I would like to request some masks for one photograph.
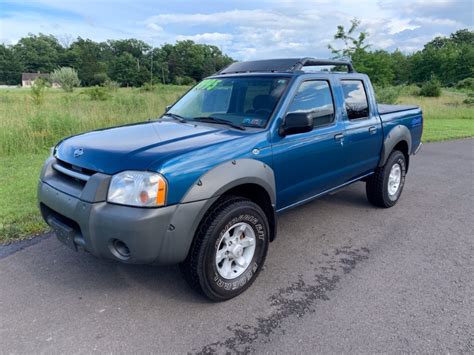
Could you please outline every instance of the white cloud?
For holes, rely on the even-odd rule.
[[[462,19],[470,15],[472,28],[472,5],[470,0],[337,0],[300,0],[296,2],[288,0],[257,0],[246,2],[231,0],[217,3],[212,0],[202,0],[198,3],[189,2],[185,8],[181,2],[171,2],[167,0],[100,0],[30,0],[25,7],[31,6],[31,11],[9,12],[1,20],[1,38],[7,42],[14,42],[27,34],[40,32],[61,35],[67,34],[100,40],[136,37],[155,46],[187,39],[200,43],[216,44],[225,52],[237,59],[248,59],[295,56],[308,56],[327,57],[331,55],[326,46],[335,43],[333,38],[337,25],[342,24],[348,28],[353,17],[361,19],[361,28],[369,33],[368,43],[375,49],[393,50],[398,47],[406,52],[419,49],[436,35],[446,35],[459,28],[466,27]],[[42,7],[42,12],[34,13],[35,8]],[[61,12],[66,12],[70,17],[61,17]]]
[[[163,28],[155,23],[148,23],[146,24],[147,28],[148,28],[156,32],[163,32]]]
[[[412,23],[411,19],[390,19],[386,25],[386,27],[388,30],[388,34],[392,35],[395,34],[399,33],[406,30],[412,30],[416,29],[420,27],[419,25],[412,24]]]
[[[255,9],[257,10],[234,10],[204,14],[200,13],[194,14],[187,14],[175,13],[163,14],[152,16],[145,21],[148,23],[155,23],[161,26],[173,24],[185,24],[186,26],[205,25],[233,25],[244,26],[249,25],[263,27],[280,27],[284,26],[299,27],[306,26],[310,20],[315,21],[320,19],[318,13],[313,10],[305,11],[297,16],[293,16],[272,10]]]
[[[229,42],[233,39],[233,35],[228,33],[222,33],[215,32],[211,33],[203,33],[192,35],[180,35],[176,36],[176,40],[180,41],[181,40],[191,40],[199,43],[220,44]]]
[[[414,20],[416,23],[424,25],[434,25],[460,27],[463,25],[459,22],[451,19],[447,19],[428,17],[416,17]]]

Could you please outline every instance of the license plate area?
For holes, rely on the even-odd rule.
[[[56,235],[57,239],[70,248],[75,251],[77,251],[77,247],[74,241],[75,235],[76,237],[76,232],[73,228],[53,217],[48,218],[48,224],[52,227]]]

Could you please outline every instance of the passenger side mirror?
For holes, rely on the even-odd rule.
[[[168,112],[169,110],[172,106],[173,105],[167,105],[165,108],[165,112]]]
[[[280,128],[279,132],[281,136],[289,135],[308,132],[313,129],[313,118],[310,113],[298,112],[294,112],[286,115],[283,124]]]

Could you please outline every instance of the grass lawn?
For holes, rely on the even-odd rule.
[[[46,230],[47,226],[41,219],[36,202],[36,188],[42,164],[47,157],[48,153],[41,154],[19,155],[4,157],[0,157],[0,243],[10,242],[16,239],[21,239]]]
[[[470,137],[474,137],[474,105],[467,105],[463,102],[467,95],[463,93],[454,91],[443,90],[443,96],[436,98],[432,98],[416,96],[403,96],[397,101],[402,104],[414,104],[422,107],[424,119],[424,123],[423,142],[429,142]]]
[[[41,167],[49,152],[49,147],[65,136],[97,128],[145,120],[150,117],[156,117],[162,113],[166,105],[175,101],[188,88],[180,86],[159,87],[155,92],[144,92],[137,89],[121,89],[106,101],[92,101],[78,90],[70,95],[58,90],[49,90],[42,106],[35,106],[29,98],[29,91],[21,89],[0,90],[0,244],[29,237],[47,230],[47,226],[41,219],[36,202],[36,188]],[[467,94],[444,90],[441,98],[427,98],[411,96],[404,96],[399,99],[399,103],[416,104],[422,107],[425,119],[423,141],[427,142],[468,137],[474,137],[474,106],[463,103]]]

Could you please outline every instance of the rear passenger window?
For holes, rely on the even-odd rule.
[[[342,80],[341,82],[344,94],[345,106],[349,120],[351,120],[363,118],[367,118],[369,115],[369,111],[367,98],[363,83],[362,81],[358,80]]]
[[[306,81],[301,84],[294,98],[290,105],[287,113],[291,113],[300,112],[309,113],[312,115],[314,122],[314,128],[332,123],[334,120],[334,106],[331,91],[328,82],[320,80],[316,80],[312,81]]]

